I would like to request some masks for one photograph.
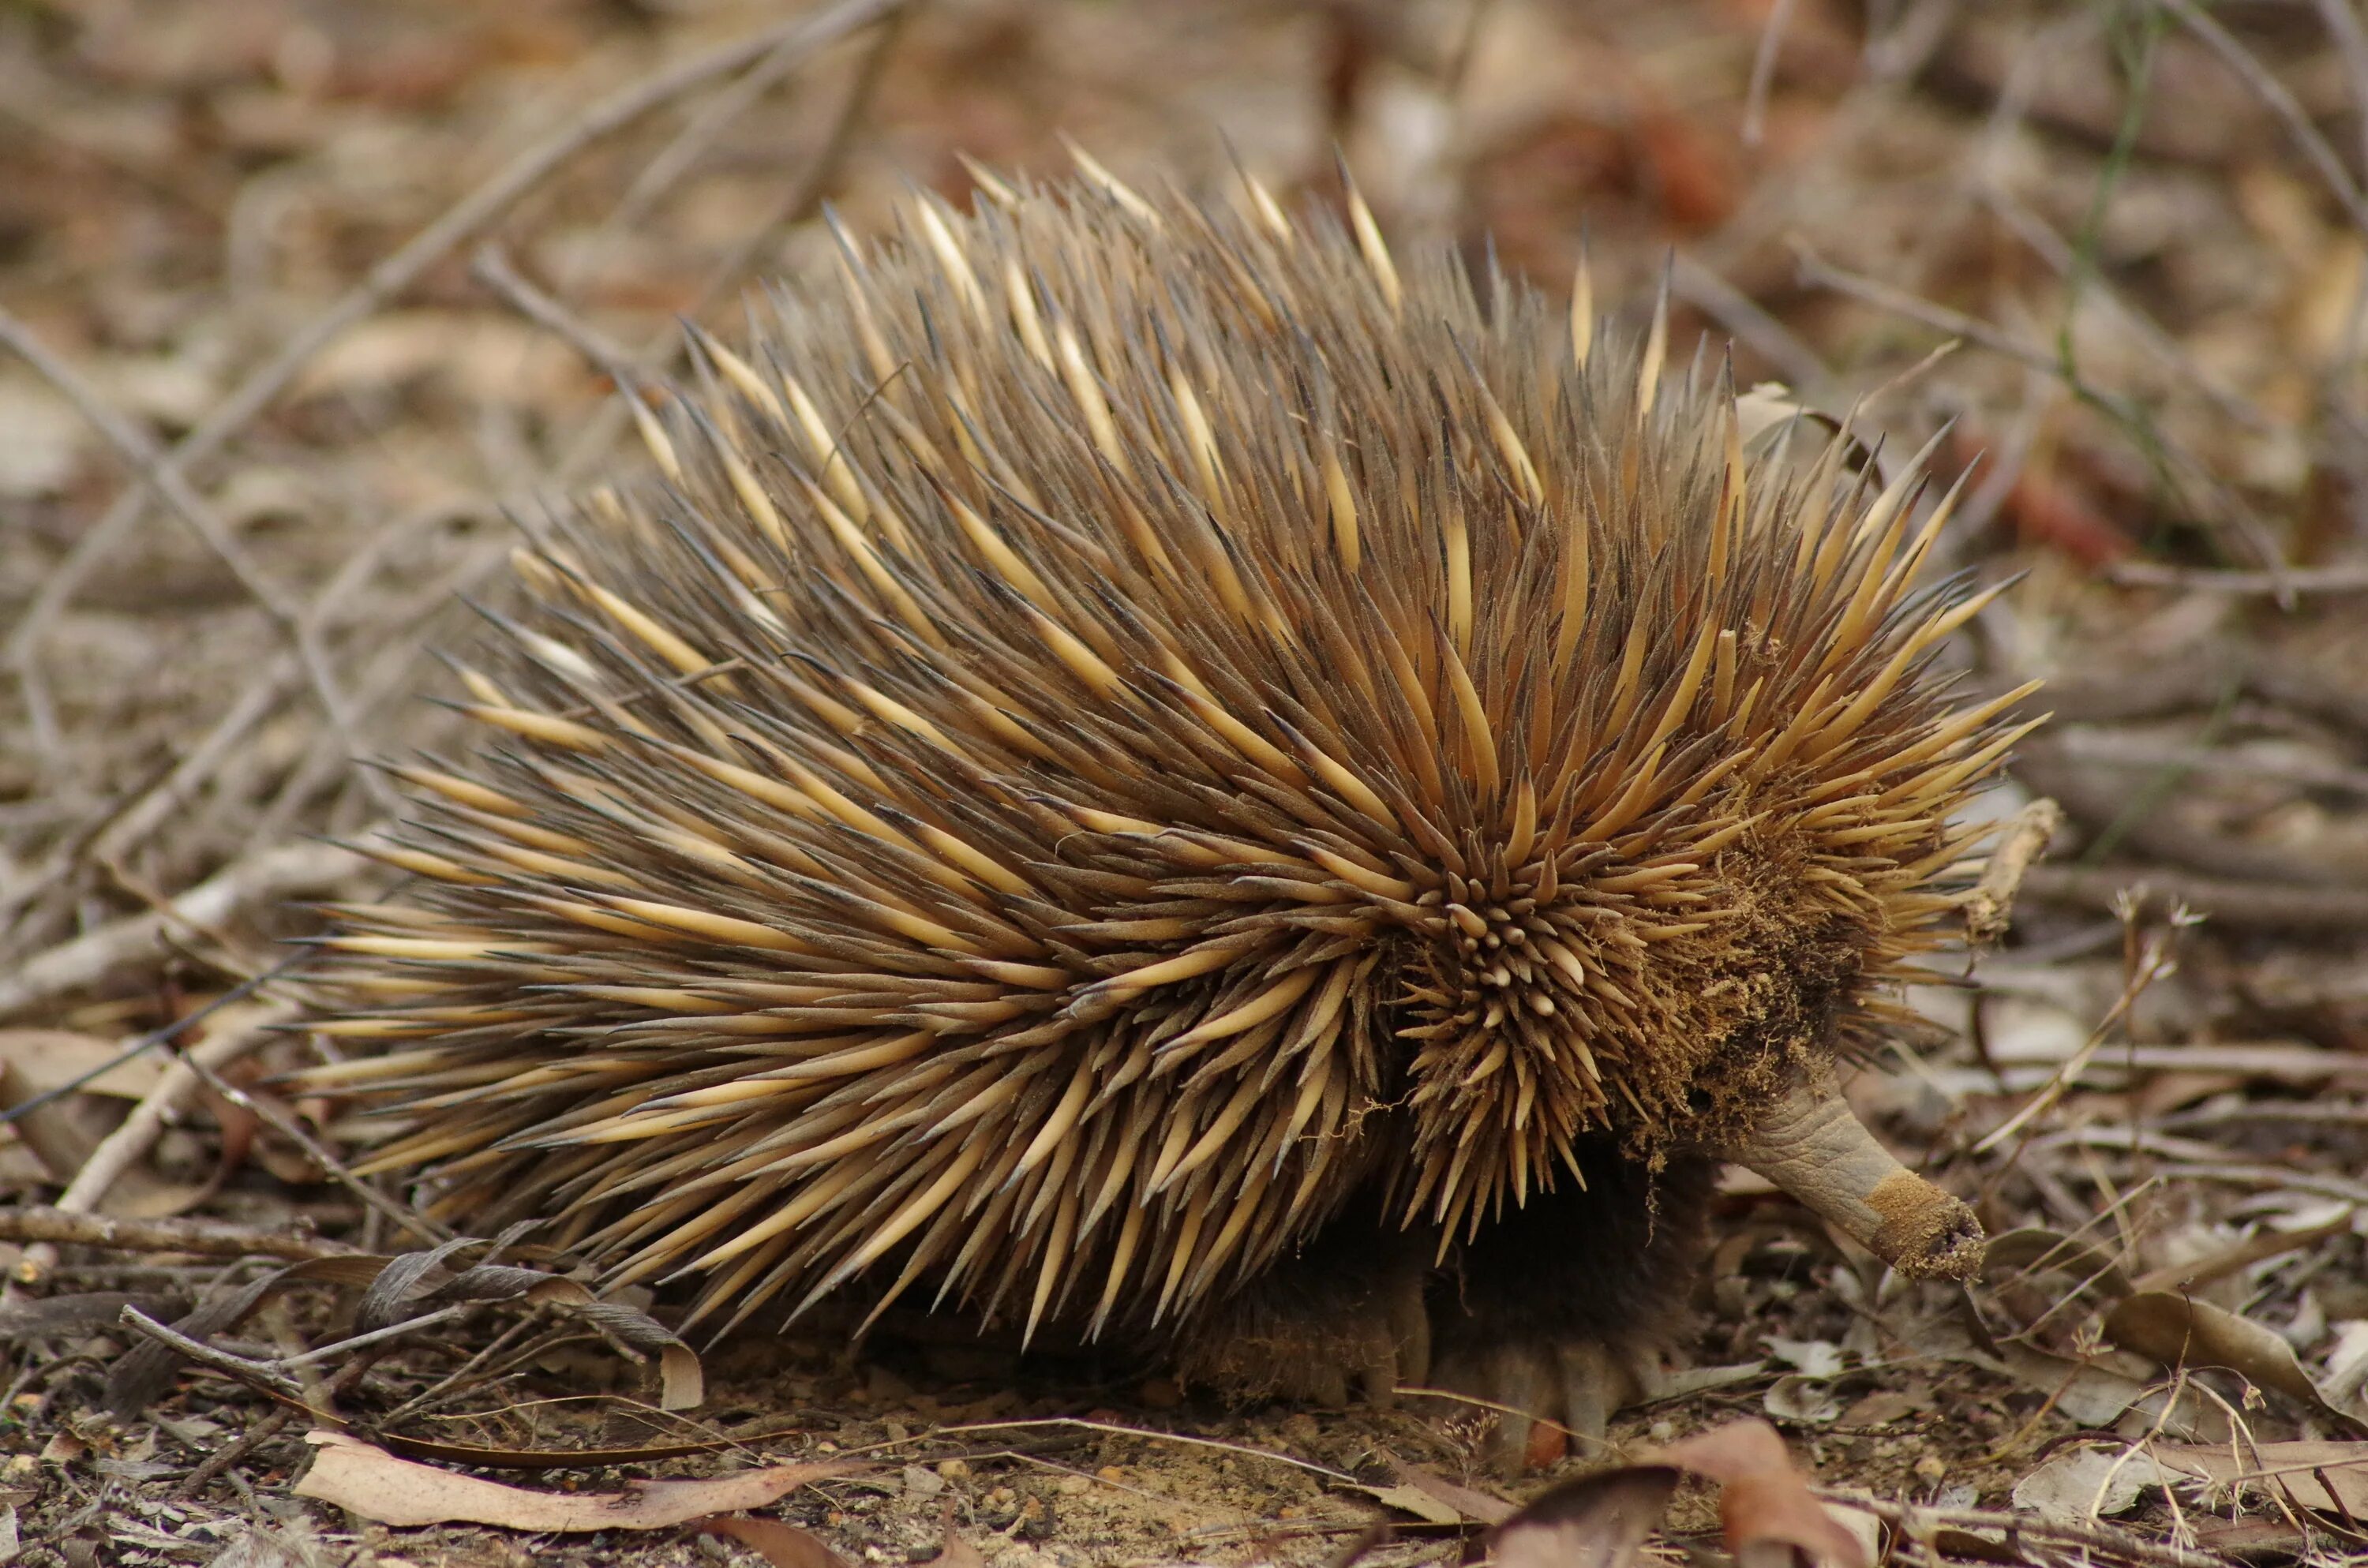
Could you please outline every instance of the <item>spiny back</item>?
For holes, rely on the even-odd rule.
[[[1914,470],[1878,495],[1842,448],[1747,460],[1729,388],[1664,366],[1662,325],[1643,344],[1598,339],[1583,285],[1570,315],[1499,279],[1481,297],[1443,256],[1398,274],[1366,214],[1294,225],[1255,188],[1235,211],[1095,186],[990,190],[974,216],[916,197],[897,240],[774,301],[742,353],[700,338],[697,381],[642,423],[663,482],[592,494],[578,517],[518,562],[529,603],[467,687],[490,744],[463,764],[404,767],[420,807],[381,858],[420,875],[398,903],[342,911],[330,976],[344,1011],[324,1032],[392,1047],[317,1075],[372,1096],[404,1123],[373,1166],[433,1165],[448,1213],[552,1216],[622,1278],[702,1276],[701,1313],[814,1299],[864,1269],[1037,1322],[1170,1321],[1253,1275],[1366,1189],[1395,1217],[1463,1233],[1571,1174],[1573,1139],[1608,1132],[1639,1159],[1734,1131],[1791,1068],[1846,1042],[1956,897],[1934,885],[1967,846],[1948,817],[2010,743],[1989,706],[1952,710],[1925,668],[1935,643],[1981,603],[1909,585],[1947,508],[1912,530]]]

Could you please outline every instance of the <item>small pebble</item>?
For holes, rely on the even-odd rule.
[[[1946,1474],[1947,1469],[1945,1462],[1937,1456],[1927,1454],[1917,1460],[1914,1465],[1914,1473],[1921,1480],[1927,1483],[1937,1483]]]
[[[1109,1482],[1118,1482],[1124,1479],[1124,1471],[1117,1465],[1106,1465],[1099,1470],[1097,1473],[1100,1479]]]
[[[940,1462],[936,1469],[939,1476],[949,1482],[959,1482],[968,1479],[972,1470],[965,1460],[951,1459]]]
[[[1091,1483],[1088,1478],[1081,1475],[1071,1475],[1063,1478],[1058,1483],[1057,1490],[1064,1494],[1076,1496],[1090,1491]]]

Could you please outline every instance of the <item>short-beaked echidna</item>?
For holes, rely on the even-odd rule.
[[[590,496],[517,562],[527,601],[464,685],[489,740],[463,763],[401,766],[418,809],[377,855],[417,877],[394,901],[339,912],[321,1034],[364,1052],[312,1075],[401,1119],[372,1168],[423,1167],[442,1211],[483,1227],[535,1215],[620,1282],[689,1277],[707,1323],[803,1307],[854,1282],[876,1307],[909,1290],[1039,1333],[1148,1335],[1217,1383],[1326,1398],[1440,1374],[1587,1426],[1685,1285],[1714,1161],[1749,1165],[1908,1273],[1963,1274],[1980,1250],[1970,1211],[1887,1157],[1840,1101],[1831,1069],[1868,1040],[1907,957],[1940,942],[1974,836],[1952,818],[2011,744],[2004,700],[1952,705],[1934,650],[1985,598],[1913,582],[1948,507],[1918,519],[1917,466],[1884,485],[1837,438],[1747,442],[1724,375],[1665,363],[1665,333],[1599,334],[1583,279],[1571,312],[1439,254],[1401,273],[1364,208],[1294,222],[1255,185],[1233,206],[1144,198],[1099,176],[1068,188],[986,185],[973,214],[916,196],[894,244],[843,249],[837,287],[778,293],[746,348],[695,338],[696,375],[656,413],[632,400],[659,475]]]

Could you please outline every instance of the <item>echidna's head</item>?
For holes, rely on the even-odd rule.
[[[322,1076],[373,1090],[412,1127],[379,1162],[433,1164],[455,1210],[555,1212],[624,1278],[684,1267],[707,1277],[709,1307],[818,1294],[876,1263],[1026,1313],[1156,1314],[1208,1299],[1376,1183],[1405,1219],[1465,1228],[1570,1176],[1575,1139],[1610,1133],[1642,1159],[1674,1144],[1863,1151],[1800,1085],[1874,1014],[1873,998],[1956,901],[1938,885],[1968,848],[1951,814],[2006,750],[1998,704],[1952,710],[1927,665],[1979,602],[1912,585],[1947,508],[1917,521],[1915,468],[1887,487],[1788,428],[1749,443],[1719,371],[1666,365],[1661,324],[1639,344],[1495,279],[1485,301],[1443,256],[1402,278],[1359,206],[1351,232],[1291,225],[1256,191],[1239,214],[1096,189],[991,193],[972,219],[922,199],[904,244],[846,263],[846,289],[811,305],[790,298],[746,358],[701,339],[701,376],[662,421],[635,402],[665,485],[598,496],[565,535],[520,558],[530,604],[498,671],[468,674],[473,713],[503,737],[465,769],[408,768],[427,809],[384,858],[423,878],[410,902],[354,911],[331,944],[352,1006],[326,1032],[404,1044]]]

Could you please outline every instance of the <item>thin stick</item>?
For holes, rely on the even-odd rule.
[[[643,165],[601,224],[601,239],[620,230],[632,231],[659,199],[675,189],[724,130],[754,107],[803,62],[803,51],[791,46],[796,40],[789,40],[749,67],[741,76],[704,97],[684,127]]]
[[[2146,409],[2126,395],[2107,391],[2081,379],[2062,356],[2023,340],[1988,322],[1829,263],[1796,236],[1791,240],[1801,282],[1806,287],[1827,289],[2006,356],[2046,374],[2131,430],[2146,437],[2149,452],[2153,450],[2151,416]],[[2257,515],[2243,499],[2209,472],[2186,459],[2175,449],[2165,448],[2157,454],[2167,479],[2181,479],[2205,492],[2229,517],[2261,559],[2275,562],[2275,552]]]
[[[1740,136],[1745,146],[1758,146],[1762,141],[1767,103],[1784,31],[1788,28],[1795,0],[1775,0],[1763,28],[1749,81]]]
[[[2368,163],[2368,30],[2347,0],[2317,0],[2317,6],[2351,79],[2354,115],[2362,140],[2358,150],[2364,163]]]
[[[2322,594],[2347,595],[2368,593],[2368,562],[2312,568],[2292,567],[2277,571],[2207,570],[2139,562],[2105,562],[2100,572],[2111,581],[2127,585],[2159,586],[2243,595]]]
[[[261,1042],[271,1028],[292,1011],[285,1005],[271,1005],[217,1030],[174,1062],[120,1126],[98,1144],[54,1206],[64,1213],[93,1213],[119,1176],[151,1148],[170,1119],[194,1094],[199,1079],[189,1064],[192,1058],[203,1060],[209,1066],[225,1064]],[[15,1267],[13,1283],[40,1284],[56,1268],[56,1245],[38,1241],[27,1247]]]
[[[388,1325],[280,1358],[267,1365],[281,1370],[318,1363],[422,1329],[458,1320],[484,1303],[474,1301],[462,1301]]]
[[[2065,375],[2062,359],[2049,349],[2017,337],[1988,322],[1829,263],[1801,240],[1793,243],[1800,281],[1806,287],[1831,290],[1948,335],[1964,339],[2063,380],[2078,393],[2134,420],[2136,411],[2125,399]]]
[[[2008,1531],[2007,1546],[2011,1550],[2017,1535],[2092,1550],[2103,1556],[2172,1568],[2227,1568],[2225,1559],[2149,1540],[2106,1526],[2067,1522],[2032,1513],[1930,1507],[1887,1502],[1857,1493],[1813,1485],[1810,1491],[1827,1505],[1860,1509],[1890,1523],[1903,1539],[1915,1535],[1919,1528],[1939,1525]]]
[[[293,1413],[284,1406],[274,1405],[236,1438],[218,1449],[195,1468],[176,1488],[177,1496],[196,1497],[219,1476],[238,1463],[264,1441],[276,1435],[293,1419]]]
[[[1110,1434],[1156,1443],[1168,1443],[1212,1449],[1284,1465],[1351,1487],[1359,1486],[1355,1477],[1340,1471],[1285,1454],[1242,1444],[1161,1430],[1143,1428],[1078,1417],[1043,1417],[958,1424],[937,1428],[930,1436],[940,1437],[956,1434],[1061,1427]]]
[[[2117,899],[2135,890],[2151,903],[2184,905],[2206,915],[2216,927],[2341,932],[2368,931],[2368,892],[2348,887],[2306,887],[2169,871],[2151,866],[2040,866],[2030,868],[2021,891],[2027,897],[2110,910]]]
[[[530,1305],[528,1315],[502,1329],[496,1336],[470,1356],[467,1360],[433,1384],[387,1413],[379,1422],[381,1429],[393,1429],[407,1418],[433,1407],[447,1391],[474,1376],[519,1339],[549,1324],[549,1308]]]
[[[2011,818],[1989,854],[1980,879],[1966,901],[1964,921],[1968,948],[1979,949],[1995,945],[2008,931],[2014,896],[2032,865],[2061,830],[2065,813],[2052,799],[2034,799]]]
[[[894,7],[885,14],[822,151],[762,222],[756,224],[712,272],[683,316],[700,319],[743,277],[760,251],[780,227],[810,215],[838,175],[863,112],[871,102],[912,5]],[[611,449],[625,419],[624,403],[620,397],[607,401],[597,415],[584,425],[552,468],[552,477],[562,484],[575,478]],[[681,350],[684,335],[670,325],[653,335],[625,364],[654,377]],[[579,348],[610,341],[597,333],[579,340],[559,328]],[[551,301],[559,317],[575,320],[564,304]]]
[[[2189,0],[2160,0],[2164,7],[2201,39],[2274,114],[2362,232],[2368,234],[2368,203],[2335,153],[2318,132],[2309,116],[2283,84],[2215,20]]]
[[[341,1242],[285,1231],[268,1231],[187,1216],[143,1220],[112,1216],[36,1204],[0,1209],[0,1241],[85,1246],[146,1253],[175,1253],[231,1258],[265,1256],[294,1261],[353,1255],[360,1250]]]
[[[298,892],[324,891],[366,868],[362,858],[336,845],[298,841],[233,862],[156,910],[118,920],[37,955],[19,965],[13,975],[0,976],[0,1018],[22,1013],[65,993],[96,984],[118,968],[150,954],[160,935],[171,928],[208,930],[251,903],[275,901]]]
[[[296,1381],[276,1372],[269,1365],[236,1356],[186,1335],[142,1313],[136,1307],[127,1304],[121,1310],[120,1320],[124,1326],[162,1344],[180,1357],[268,1392],[293,1399],[299,1397],[300,1388]]]
[[[2111,1030],[2123,1018],[2155,980],[2169,972],[2172,967],[2171,937],[2183,921],[2175,910],[2170,930],[2153,932],[2146,939],[2117,998],[2092,1029],[2083,1045],[2064,1061],[2038,1093],[1972,1147],[1975,1154],[1987,1153],[2015,1136],[2057,1102],[2106,1041]]]
[[[534,286],[515,269],[504,246],[492,240],[478,245],[472,258],[471,275],[529,320],[563,338],[606,374],[623,396],[635,395],[634,354],[584,320],[553,297]]]
[[[206,1063],[189,1061],[187,1064],[211,1091],[258,1118],[292,1142],[357,1198],[398,1226],[437,1245],[452,1238],[450,1230],[397,1203],[347,1170],[339,1160],[276,1104],[256,1098],[222,1078]]]
[[[1818,354],[1774,316],[1706,265],[1682,251],[1674,254],[1671,281],[1674,294],[1706,312],[1736,339],[1755,350],[1785,378],[1794,393],[1813,397],[1834,386],[1834,375]]]

